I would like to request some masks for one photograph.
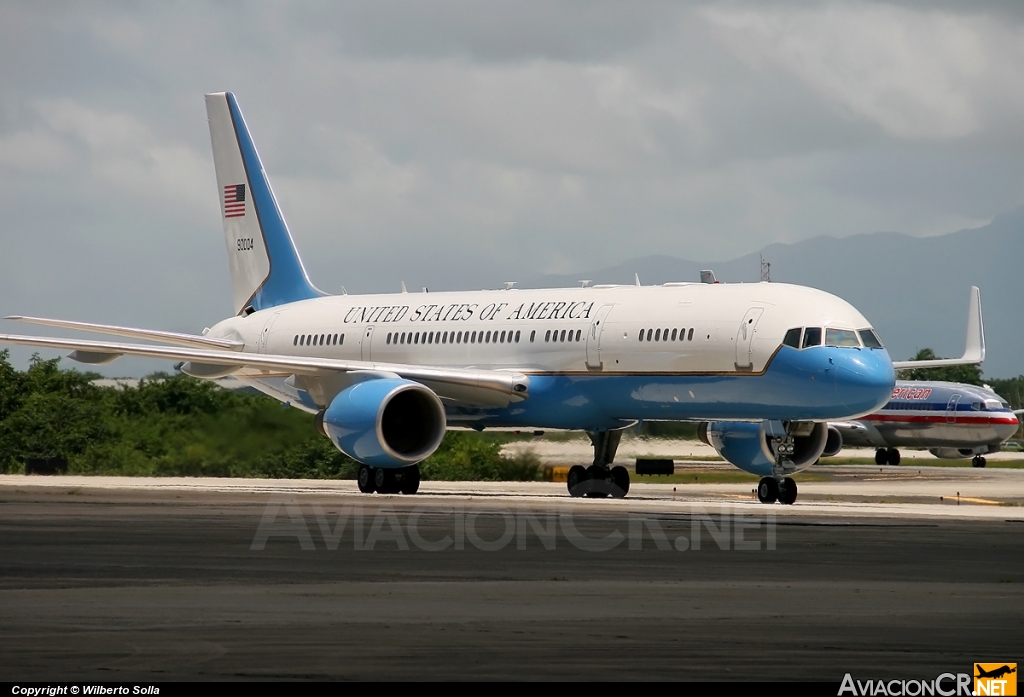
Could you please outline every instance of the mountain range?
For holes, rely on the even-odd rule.
[[[1024,273],[1024,208],[999,216],[986,226],[933,237],[914,237],[892,231],[863,234],[837,239],[825,235],[792,244],[771,244],[760,251],[725,262],[704,263],[663,256],[638,257],[607,268],[572,274],[539,276],[519,284],[523,287],[552,287],[578,285],[578,279],[589,279],[594,283],[633,283],[637,273],[644,285],[699,279],[700,269],[712,269],[721,282],[759,281],[761,256],[770,263],[770,281],[807,285],[831,292],[851,302],[873,323],[894,359],[910,359],[921,348],[930,347],[940,356],[959,356],[964,349],[969,287],[980,286],[988,356],[982,366],[985,377],[1006,378],[1024,374],[1024,326],[1021,321],[1019,273]]]

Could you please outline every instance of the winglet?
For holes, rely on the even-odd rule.
[[[971,286],[965,352],[961,358],[912,361],[894,361],[893,366],[896,370],[914,368],[926,368],[981,364],[985,357],[986,351],[980,290],[977,286]]]

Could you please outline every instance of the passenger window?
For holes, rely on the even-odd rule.
[[[639,333],[638,341],[643,341],[644,339],[645,330],[643,329],[641,329]]]
[[[648,329],[646,335],[646,340],[651,342],[652,338],[653,331],[652,329]]]
[[[566,335],[566,331],[562,329],[560,333],[560,337],[559,341],[564,342],[565,340]]]
[[[518,329],[515,333],[515,342],[518,343],[519,343],[520,339],[520,332]]]
[[[491,331],[487,331],[485,341],[486,343],[490,343],[492,338],[491,333],[492,335]]]
[[[677,333],[678,329],[674,328],[673,327],[671,337],[671,341],[675,341],[677,337]]]
[[[690,328],[688,332],[688,335],[687,340],[692,342],[694,329]]]
[[[820,327],[809,328],[804,329],[803,345],[802,343],[803,348],[819,346],[821,345],[822,335],[822,331]]]
[[[783,345],[789,346],[798,349],[800,348],[800,342],[801,328],[793,328],[788,330],[783,341]]]
[[[386,344],[390,345],[391,344],[392,334],[389,332],[387,335],[386,340]]]
[[[299,344],[300,346],[304,346],[305,344],[304,338],[305,339],[304,335],[300,335],[299,338]]]
[[[536,331],[537,330],[531,330],[530,339],[531,344],[535,341]]]
[[[545,342],[548,342],[550,339],[550,330],[547,330],[545,334]]]
[[[298,344],[298,335],[295,335],[293,341],[293,346],[297,346]]]
[[[576,340],[577,342],[581,340],[581,336],[582,330],[577,330],[576,333]]]
[[[837,347],[860,347],[860,342],[856,332],[852,330],[827,328],[825,334],[825,345]]]
[[[655,332],[654,339],[656,341],[660,341],[661,337],[661,329],[657,329]]]
[[[345,334],[343,333],[342,333],[339,338],[339,345],[343,345],[344,343]]]

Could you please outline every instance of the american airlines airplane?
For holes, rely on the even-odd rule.
[[[834,456],[842,445],[876,448],[875,463],[881,465],[900,465],[899,447],[927,448],[936,457],[945,459],[972,458],[973,467],[985,467],[985,454],[999,452],[1003,443],[1014,435],[1019,426],[1017,414],[1006,401],[990,389],[973,385],[947,382],[897,381],[889,402],[877,412],[853,421],[829,423],[840,437],[839,442],[833,434],[823,456]]]
[[[231,374],[273,397],[314,414],[315,426],[340,450],[360,463],[358,483],[361,492],[416,493],[420,479],[418,463],[436,451],[448,427],[585,430],[594,444],[593,465],[572,467],[568,485],[571,495],[625,495],[630,485],[626,468],[612,465],[622,430],[641,420],[709,420],[706,431],[731,463],[761,476],[760,500],[793,503],[798,493],[790,475],[815,463],[826,445],[829,421],[853,419],[874,412],[888,401],[894,388],[894,365],[868,320],[842,298],[812,288],[776,283],[736,284],[674,283],[657,286],[602,286],[552,289],[330,296],[316,289],[307,276],[236,100],[230,92],[205,96],[236,314],[197,335],[21,316],[8,318],[47,326],[101,333],[154,344],[0,335],[0,342],[69,350],[72,360],[99,365],[128,354],[184,361],[182,372],[210,380]],[[957,363],[953,360],[913,363],[919,367]]]

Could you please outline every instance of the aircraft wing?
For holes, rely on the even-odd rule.
[[[970,300],[968,316],[966,345],[964,354],[960,358],[911,361],[893,361],[893,367],[898,370],[903,369],[944,367],[948,366],[980,364],[984,360],[986,351],[981,304],[980,289],[973,285],[970,292]]]
[[[108,362],[125,355],[188,361],[181,371],[197,377],[217,377],[239,372],[250,377],[297,374],[313,377],[327,377],[331,375],[376,373],[401,377],[423,383],[435,391],[440,397],[459,402],[483,406],[502,406],[528,398],[529,378],[524,374],[512,371],[468,369],[280,355],[162,345],[143,345],[127,343],[12,335],[0,335],[0,343],[45,347],[72,351],[70,357],[81,362],[98,364]]]
[[[242,342],[219,338],[212,338],[196,335],[172,332],[124,327],[111,325],[87,323],[83,322],[13,315],[5,317],[6,319],[47,326],[154,341],[162,341],[173,344],[201,348],[210,348],[240,351],[245,347]]]

